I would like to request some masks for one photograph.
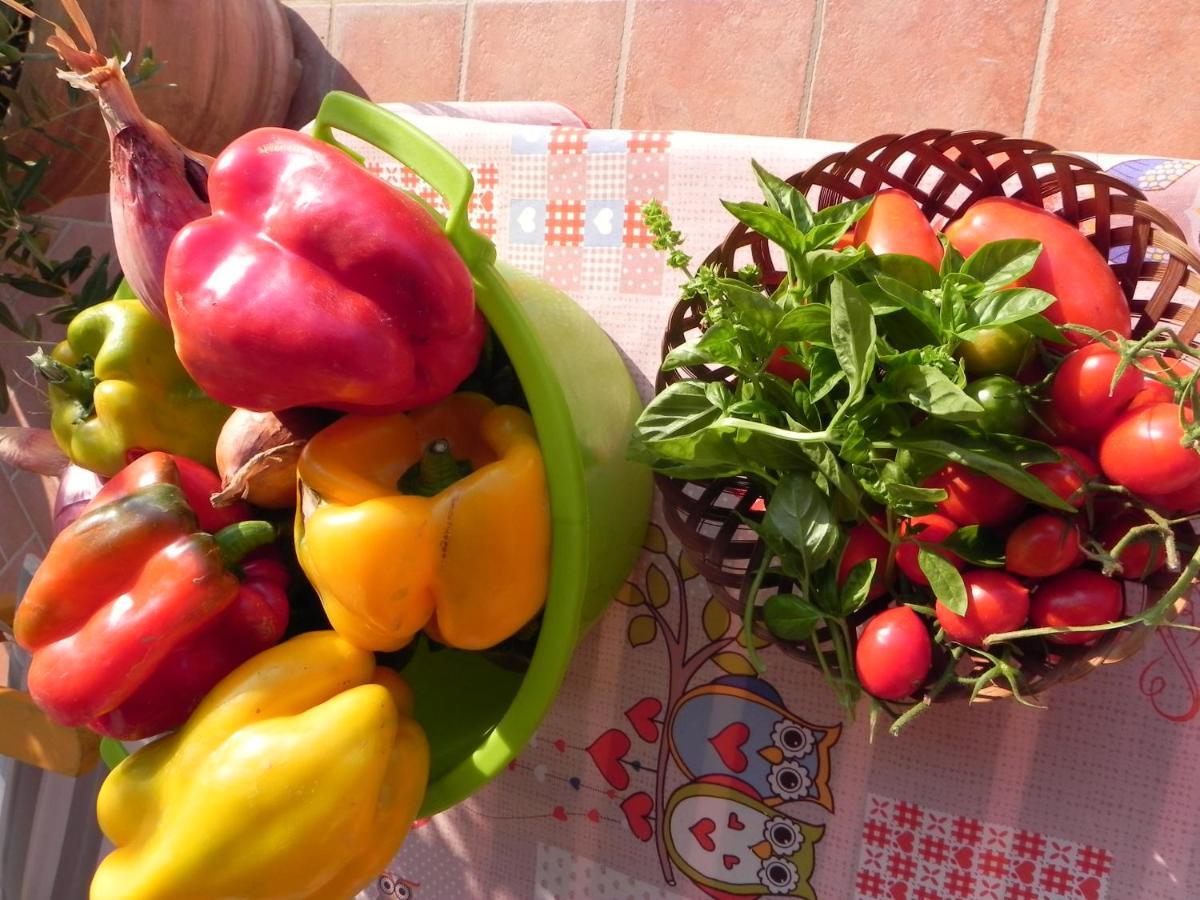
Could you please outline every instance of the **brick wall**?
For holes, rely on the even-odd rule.
[[[449,2],[321,0],[287,0],[307,69],[292,115],[294,125],[311,117],[319,98],[330,86],[352,90],[378,100],[547,99],[565,102],[598,127],[679,128],[849,140],[926,127],[983,128],[1038,138],[1065,148],[1200,157],[1200,108],[1191,97],[1200,81],[1200,55],[1188,50],[1186,39],[1200,33],[1200,4],[1192,0],[878,0],[453,0]]]

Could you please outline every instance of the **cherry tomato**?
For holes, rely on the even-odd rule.
[[[963,580],[967,590],[968,601],[965,615],[958,616],[938,600],[935,607],[938,621],[948,637],[960,643],[980,647],[988,636],[1015,630],[1023,625],[1028,615],[1030,602],[1028,589],[1013,576],[997,570],[975,569],[964,573]]]
[[[1022,435],[1032,426],[1033,420],[1026,406],[1024,389],[1017,381],[1005,375],[990,375],[965,385],[964,391],[983,406],[983,411],[974,422],[983,432]]]
[[[906,254],[922,259],[936,269],[940,266],[943,250],[935,232],[917,204],[907,192],[899,189],[886,189],[878,192],[866,214],[857,223],[854,234],[854,245],[867,244],[875,254]]]
[[[895,562],[908,578],[917,584],[928,585],[928,580],[919,566],[919,544],[932,545],[939,544],[959,527],[954,521],[941,514],[934,513],[909,519],[900,524],[899,533],[902,538],[910,535],[916,540],[903,542],[896,547]],[[948,551],[929,546],[958,569],[962,569],[965,565],[964,561],[954,554]]]
[[[1125,547],[1118,559],[1121,566],[1121,574],[1123,578],[1136,580],[1144,578],[1160,570],[1166,563],[1166,552],[1161,536],[1153,532],[1144,536],[1140,536]],[[1110,552],[1131,528],[1152,522],[1149,517],[1139,513],[1130,512],[1104,523],[1099,530],[1098,537],[1102,545]]]
[[[1005,567],[1008,571],[1018,575],[1040,578],[1056,574],[1079,564],[1081,560],[1079,533],[1076,525],[1059,516],[1047,513],[1036,515],[1019,524],[1008,536],[1005,549],[1006,562]]]
[[[909,607],[901,606],[886,610],[869,619],[858,640],[855,655],[856,669],[860,683],[869,694],[884,700],[899,700],[912,695],[926,680],[932,664],[932,644],[928,631],[918,615]]]
[[[865,560],[873,558],[877,561],[876,570],[868,594],[868,599],[875,599],[884,594],[886,590],[885,574],[887,558],[890,550],[889,541],[867,522],[860,522],[850,530],[847,543],[839,563],[838,574],[839,586],[843,585],[854,567]]]
[[[1088,455],[1073,447],[1056,445],[1053,449],[1059,453],[1061,458],[1058,462],[1036,464],[1029,467],[1028,472],[1037,478],[1059,497],[1067,501],[1076,508],[1081,508],[1087,500],[1086,484],[1099,476],[1099,469],[1095,462]]]
[[[1063,421],[1080,429],[1105,428],[1113,422],[1142,388],[1144,379],[1142,374],[1132,365],[1128,366],[1113,386],[1113,377],[1122,360],[1120,354],[1103,344],[1096,343],[1075,350],[1067,355],[1055,373],[1050,386],[1050,394],[1053,406]]]
[[[1088,427],[1080,428],[1069,424],[1061,418],[1055,406],[1049,403],[1042,403],[1037,410],[1037,415],[1045,425],[1036,424],[1031,432],[1031,436],[1044,442],[1055,444],[1063,444],[1084,449],[1091,449],[1097,444],[1104,431],[1103,427]]]
[[[1172,514],[1190,514],[1200,511],[1200,480],[1188,484],[1177,490],[1165,495],[1141,495],[1149,504],[1165,512]]]
[[[997,240],[1019,238],[1038,240],[1043,246],[1034,268],[1021,281],[1027,285],[1051,293],[1057,300],[1044,313],[1055,324],[1075,323],[1128,338],[1131,324],[1129,304],[1106,259],[1073,224],[1041,208],[1008,197],[985,197],[972,204],[960,218],[943,230],[954,247],[966,257],[985,244]],[[1068,332],[1068,337],[1079,346],[1089,343],[1091,339],[1076,332]]]
[[[945,489],[948,497],[937,504],[938,510],[961,526],[976,524],[986,526],[995,526],[1005,524],[1015,519],[1026,506],[1026,499],[1011,489],[989,477],[955,463],[949,463],[922,482],[924,487]]]
[[[1101,439],[1099,459],[1101,468],[1108,479],[1137,493],[1158,496],[1168,495],[1200,479],[1200,455],[1191,446],[1183,446],[1184,432],[1179,420],[1179,410],[1174,403],[1157,403],[1132,410],[1116,422]]]
[[[765,367],[766,371],[790,383],[802,380],[807,380],[809,373],[807,369],[788,358],[790,353],[787,347],[781,346],[776,348]]]
[[[1022,371],[1033,358],[1034,346],[1032,334],[1018,325],[1003,325],[982,330],[973,340],[960,342],[955,352],[963,360],[965,371],[972,376],[996,374],[1015,375]]]
[[[1096,625],[1117,620],[1123,612],[1123,591],[1119,582],[1087,569],[1073,569],[1048,579],[1040,584],[1033,593],[1030,608],[1031,624],[1035,627],[1062,627]],[[1049,642],[1071,645],[1087,643],[1097,638],[1099,633],[1080,632],[1046,636]]]

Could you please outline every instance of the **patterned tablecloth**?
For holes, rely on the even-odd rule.
[[[559,698],[533,743],[497,782],[459,807],[420,824],[367,897],[466,898],[615,898],[789,896],[829,898],[1171,898],[1194,897],[1200,889],[1200,781],[1191,770],[1200,749],[1197,639],[1182,632],[1161,632],[1136,658],[1050,692],[1045,711],[1001,704],[939,706],[895,739],[883,735],[869,744],[866,720],[845,721],[818,675],[767,648],[763,677],[754,677],[731,621],[658,519],[649,527],[642,556],[619,600],[581,644]],[[559,286],[585,306],[617,343],[648,398],[675,286],[640,223],[639,206],[650,197],[662,200],[698,255],[712,247],[730,224],[717,200],[758,198],[748,161],[752,156],[777,173],[796,172],[840,146],[803,140],[516,125],[416,116],[412,119],[465,161],[478,179],[471,221],[495,241],[502,258]],[[1197,240],[1200,162],[1098,156],[1102,168],[1139,186]],[[423,186],[408,172],[376,155],[367,162],[384,176],[420,193]]]

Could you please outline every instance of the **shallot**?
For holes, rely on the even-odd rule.
[[[82,50],[65,30],[52,22],[55,33],[46,42],[71,69],[57,74],[73,87],[96,95],[110,140],[110,206],[116,252],[124,275],[143,304],[165,323],[170,324],[163,291],[166,254],[174,235],[187,223],[210,214],[206,181],[213,158],[184,148],[160,125],[146,118],[139,109],[123,70],[123,61],[99,53],[96,37],[76,0],[61,0],[86,46]],[[38,14],[15,0],[0,1],[32,18]]]
[[[214,505],[221,507],[242,499],[260,507],[281,509],[293,506],[296,501],[296,465],[301,451],[307,440],[329,421],[329,415],[312,410],[291,410],[278,413],[260,412],[237,409],[224,424],[216,446],[216,460],[218,472],[222,478],[223,490],[212,498]]]

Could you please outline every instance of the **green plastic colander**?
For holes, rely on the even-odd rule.
[[[604,331],[572,300],[546,283],[497,262],[493,244],[468,226],[467,212],[474,185],[470,172],[451,153],[402,118],[354,95],[334,91],[324,99],[313,126],[313,135],[359,158],[333,138],[335,129],[367,142],[413,170],[446,200],[449,210],[443,229],[474,275],[477,303],[509,357],[527,398],[545,460],[552,520],[551,569],[543,621],[529,668],[521,674],[495,665],[480,654],[446,649],[433,652],[420,648],[403,670],[416,695],[416,715],[431,743],[431,778],[420,815],[430,816],[467,798],[503,770],[530,739],[555,698],[578,641],[615,595],[637,558],[648,523],[652,494],[650,470],[625,459],[626,440],[643,405],[621,358]]]

